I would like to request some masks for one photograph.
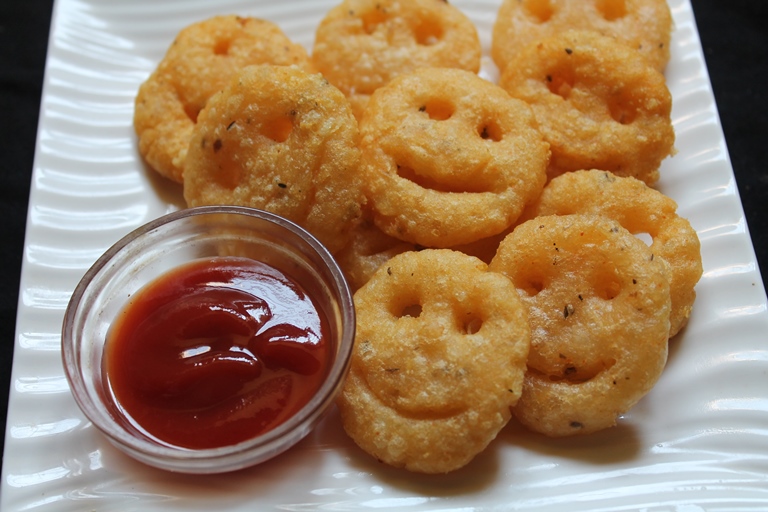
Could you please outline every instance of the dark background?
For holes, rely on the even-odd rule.
[[[4,434],[13,347],[15,340],[15,321],[28,199],[52,5],[53,0],[1,0],[0,5],[0,358],[0,414]],[[760,266],[764,274],[768,274],[768,219],[766,203],[768,196],[768,170],[766,166],[768,127],[766,92],[768,61],[768,32],[764,24],[768,10],[766,0],[692,0],[705,56],[742,201]]]

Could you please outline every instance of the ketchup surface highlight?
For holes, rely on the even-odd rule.
[[[327,340],[328,322],[310,295],[291,277],[266,264],[246,258],[219,257],[196,261],[171,270],[137,292],[125,307],[110,329],[105,350],[105,375],[117,406],[135,427],[163,443],[193,449],[214,448],[237,443],[267,432],[288,419],[309,401],[322,384],[331,358],[331,344]]]

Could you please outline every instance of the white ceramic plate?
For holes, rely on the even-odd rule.
[[[664,162],[659,188],[679,202],[679,212],[690,220],[700,235],[705,270],[689,327],[672,342],[668,368],[654,390],[613,429],[581,439],[547,440],[511,426],[466,469],[442,477],[419,477],[381,465],[359,451],[345,436],[334,414],[296,448],[263,466],[228,475],[194,477],[171,474],[145,467],[113,449],[80,412],[70,394],[60,363],[60,326],[67,300],[80,277],[105,249],[133,228],[183,205],[179,189],[154,176],[139,160],[131,122],[134,95],[181,27],[212,15],[228,13],[259,16],[278,23],[293,39],[311,48],[316,24],[336,0],[228,0],[213,2],[202,0],[59,0],[55,5],[30,202],[2,479],[2,510],[69,511],[268,510],[439,510],[642,511],[768,510],[768,318],[765,295],[731,169],[689,0],[670,0],[676,25],[667,77],[673,95],[678,154]],[[476,22],[487,54],[491,26],[500,0],[453,1]]]

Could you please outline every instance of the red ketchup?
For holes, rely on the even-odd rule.
[[[283,423],[310,400],[323,381],[330,358],[330,344],[327,340],[327,321],[306,291],[293,279],[271,266],[247,258],[221,257],[195,261],[168,272],[146,286],[133,296],[110,329],[106,346],[105,373],[117,406],[136,428],[165,444],[193,449],[214,448],[238,443],[268,431]]]

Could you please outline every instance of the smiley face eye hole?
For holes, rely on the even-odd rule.
[[[432,98],[419,107],[419,112],[425,113],[430,119],[437,121],[442,121],[450,119],[453,115],[455,111],[455,107],[450,101],[439,98]]]
[[[605,20],[610,21],[615,21],[627,15],[627,11],[626,0],[598,0],[596,3],[596,9]]]
[[[545,289],[544,279],[538,276],[527,276],[514,284],[520,290],[524,292],[528,297],[533,297],[537,295]]]
[[[439,43],[443,36],[443,27],[433,19],[424,19],[419,22],[417,26],[414,27],[414,36],[417,44],[424,46],[429,46]]]
[[[227,39],[218,39],[214,45],[213,49],[213,53],[216,55],[226,56],[229,52],[231,44],[231,40]]]
[[[559,96],[566,100],[568,99],[575,83],[575,77],[567,70],[559,69],[554,72],[547,74],[545,78],[546,84],[551,93]]]
[[[611,101],[608,104],[609,111],[612,119],[620,124],[625,125],[631,124],[636,118],[639,112],[630,103],[620,98],[616,98]]]
[[[495,121],[491,120],[481,125],[478,130],[478,134],[482,139],[487,140],[494,142],[500,142],[503,138],[503,133],[499,125]]]
[[[264,123],[262,135],[275,142],[280,143],[285,142],[289,137],[293,129],[293,120],[289,117],[285,117],[278,117],[265,124]]]
[[[417,303],[410,303],[399,309],[401,310],[395,315],[399,318],[407,317],[416,318],[420,317],[422,312],[422,306]]]
[[[479,332],[483,324],[483,320],[475,315],[470,314],[462,319],[461,331],[465,334],[470,335]]]
[[[360,15],[364,32],[367,34],[373,34],[379,25],[383,23],[388,19],[385,11],[377,6],[377,8],[368,10]]]
[[[544,23],[550,20],[555,13],[555,9],[550,0],[525,0],[523,6],[524,9],[533,20],[538,23]]]

